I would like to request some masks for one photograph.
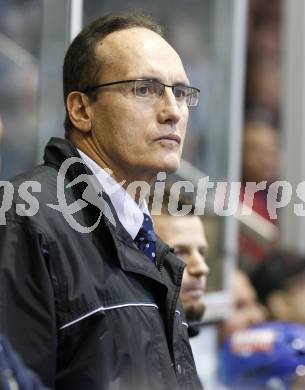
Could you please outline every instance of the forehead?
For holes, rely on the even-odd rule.
[[[199,217],[197,216],[187,216],[181,217],[166,215],[154,218],[155,224],[155,228],[157,232],[165,242],[171,246],[176,246],[180,245],[192,247],[190,246],[202,246],[207,247],[207,242],[203,225]]]
[[[103,77],[103,81],[142,77],[153,77],[165,82],[188,82],[181,59],[175,50],[160,36],[154,32],[145,28],[132,28],[114,32],[110,34],[99,43],[96,50],[97,55],[102,61]]]

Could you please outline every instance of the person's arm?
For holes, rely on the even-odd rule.
[[[48,244],[45,237],[28,224],[8,220],[5,226],[0,226],[0,328],[8,337],[15,350],[20,354],[25,363],[39,375],[45,385],[51,388],[55,388],[56,359],[57,337],[54,293],[49,270],[50,265],[49,261]]]
[[[19,357],[13,349],[7,339],[0,335],[0,386],[1,390],[11,390],[15,389],[26,390],[47,390],[47,388],[43,386],[37,375],[25,366]]]

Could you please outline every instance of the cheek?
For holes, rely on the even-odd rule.
[[[142,128],[131,126],[129,127],[125,127],[120,133],[117,137],[122,149],[126,153],[128,153],[130,158],[134,158],[137,160],[144,157],[143,156],[147,157],[148,153],[151,149],[148,138]]]
[[[126,120],[122,118],[113,118],[110,123],[110,126],[108,130],[108,134],[109,142],[118,146],[123,150],[135,153],[137,149],[143,142],[143,131],[137,127],[136,123],[132,121]]]
[[[188,120],[186,117],[183,121],[182,119],[180,126],[179,124],[179,132],[181,136],[182,140],[181,146],[182,144],[182,147],[185,139],[185,138],[187,130],[187,124]]]
[[[183,275],[183,277],[181,285],[181,292],[185,292],[183,291],[187,290],[188,286],[190,282],[189,277],[189,275],[186,268],[185,269]]]
[[[305,302],[305,290],[301,290],[292,295],[291,304],[291,305],[296,313],[297,312],[303,316],[305,315],[304,300]]]
[[[135,151],[140,148],[149,147],[149,143],[155,132],[155,130],[150,121],[145,121],[145,114],[140,117],[137,112],[133,117],[130,112],[129,115],[124,118],[124,116],[112,122],[116,129],[116,138],[117,138],[128,147],[132,147]]]

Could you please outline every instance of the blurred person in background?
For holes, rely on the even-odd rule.
[[[154,226],[156,232],[164,242],[174,249],[174,253],[186,263],[181,284],[180,297],[185,313],[186,319],[189,325],[188,329],[190,337],[198,334],[199,329],[197,324],[201,321],[205,309],[204,298],[209,270],[206,260],[207,250],[208,246],[204,226],[199,216],[192,215],[182,216],[176,216],[163,212],[161,216],[153,215]]]
[[[244,135],[244,145],[242,169],[243,173],[242,179],[244,183],[248,181],[256,182],[267,181],[267,188],[256,193],[254,197],[253,210],[268,221],[276,224],[276,220],[271,220],[267,208],[267,196],[268,186],[279,178],[279,174],[281,162],[279,136],[281,97],[282,99],[281,83],[282,43],[281,35],[282,27],[282,0],[271,0],[267,2],[263,0],[249,0],[248,34],[247,60],[246,73],[246,94],[245,98],[246,120]],[[260,262],[269,250],[277,245],[277,227],[269,227],[274,233],[274,239],[265,245],[254,236],[250,236],[248,232],[242,230],[239,237],[240,261],[244,268],[250,271]],[[243,201],[244,185],[241,194],[241,201]]]
[[[8,340],[4,336],[0,334],[0,390],[47,390],[47,388],[43,386],[38,378],[32,371],[25,367],[22,361],[13,349]]]
[[[280,105],[280,94],[281,70],[278,58],[271,56],[273,57],[263,57],[254,59],[249,63],[247,81],[247,108],[258,108],[268,110],[273,113],[274,119],[278,120],[278,113]]]
[[[305,324],[305,257],[288,251],[276,251],[267,255],[263,261],[253,273],[251,277],[252,282],[257,292],[260,302],[265,305],[270,318],[275,320],[297,322]]]
[[[248,52],[251,58],[264,57],[279,57],[281,54],[281,23],[282,17],[281,0],[270,0],[267,2],[264,0],[249,0],[249,12],[248,35]]]
[[[248,329],[235,332],[222,346],[219,356],[219,365],[218,376],[219,382],[223,385],[222,389],[235,390],[305,390],[305,326],[291,323],[271,322],[267,322],[259,324]]]
[[[267,2],[263,0],[249,0],[248,56],[247,61],[246,106],[247,110],[259,109],[268,110],[271,114],[274,120],[278,123],[280,115],[281,93],[281,63],[282,57],[281,53],[282,45],[281,37],[282,21],[282,13],[281,0],[271,0]]]
[[[224,381],[223,376],[223,370],[226,374],[226,370],[230,362],[227,363],[223,356],[222,350],[226,347],[234,335],[247,330],[252,326],[265,322],[266,317],[264,309],[258,302],[256,293],[247,275],[241,269],[236,269],[233,274],[231,283],[232,301],[232,311],[228,319],[218,325],[218,344],[219,352],[216,366],[215,370],[220,372],[222,375],[219,375],[215,372],[215,376],[217,383],[214,387],[218,390],[227,389],[221,385]],[[234,373],[231,372],[231,373],[235,379]]]
[[[266,181],[268,186],[279,178],[280,162],[280,143],[278,130],[270,124],[259,121],[246,122],[243,138],[243,150],[242,173],[242,177],[243,183],[249,182],[257,182]],[[267,219],[269,219],[269,215],[266,209],[266,201],[262,205],[259,199],[256,199],[258,203],[254,202],[253,209]],[[265,194],[262,190],[256,194]]]
[[[278,225],[277,219],[271,219],[269,213],[267,205],[267,201],[273,201],[268,196],[268,192],[269,186],[279,178],[281,162],[281,156],[279,135],[277,129],[267,122],[253,120],[245,124],[243,143],[242,180],[242,186],[240,196],[240,201],[257,213],[268,222]],[[246,232],[241,230],[239,237],[239,244],[241,260],[245,268],[253,268],[256,263],[260,262],[266,254],[268,250],[267,246],[256,240]],[[253,200],[249,201],[245,196],[247,182],[256,183],[264,182],[264,188],[254,193]],[[270,243],[271,246],[276,245],[276,240]]]
[[[219,333],[220,343],[237,331],[245,329],[251,326],[263,322],[266,318],[266,313],[264,308],[258,301],[256,292],[251,283],[247,275],[239,269],[234,271],[232,281],[233,309],[232,313],[229,319],[219,325]]]
[[[2,167],[0,173],[0,179],[7,179],[18,174],[23,170],[32,168],[37,162],[37,151],[39,102],[39,75],[42,71],[39,65],[41,52],[42,2],[37,0],[11,0],[9,1],[0,1],[0,83],[1,87],[0,94],[0,110],[5,127],[5,132],[2,145]]]

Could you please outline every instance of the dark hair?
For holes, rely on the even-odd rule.
[[[291,283],[295,283],[297,278],[304,277],[305,273],[305,256],[285,250],[278,250],[269,253],[264,257],[261,264],[251,273],[250,277],[251,281],[255,288],[259,299],[261,303],[266,304],[268,298],[271,293],[277,290],[285,290]]]
[[[96,57],[96,44],[113,32],[136,27],[142,27],[155,32],[161,36],[163,36],[162,30],[160,26],[152,20],[149,16],[137,11],[133,12],[128,12],[112,13],[105,16],[101,17],[94,21],[86,27],[78,34],[69,47],[65,56],[63,68],[63,92],[66,111],[66,116],[64,124],[66,132],[66,138],[69,138],[70,132],[73,126],[70,120],[66,104],[66,99],[70,92],[75,91],[80,91],[84,89],[88,86],[94,84],[101,69],[102,61]],[[92,94],[90,98],[95,99],[96,95]]]

